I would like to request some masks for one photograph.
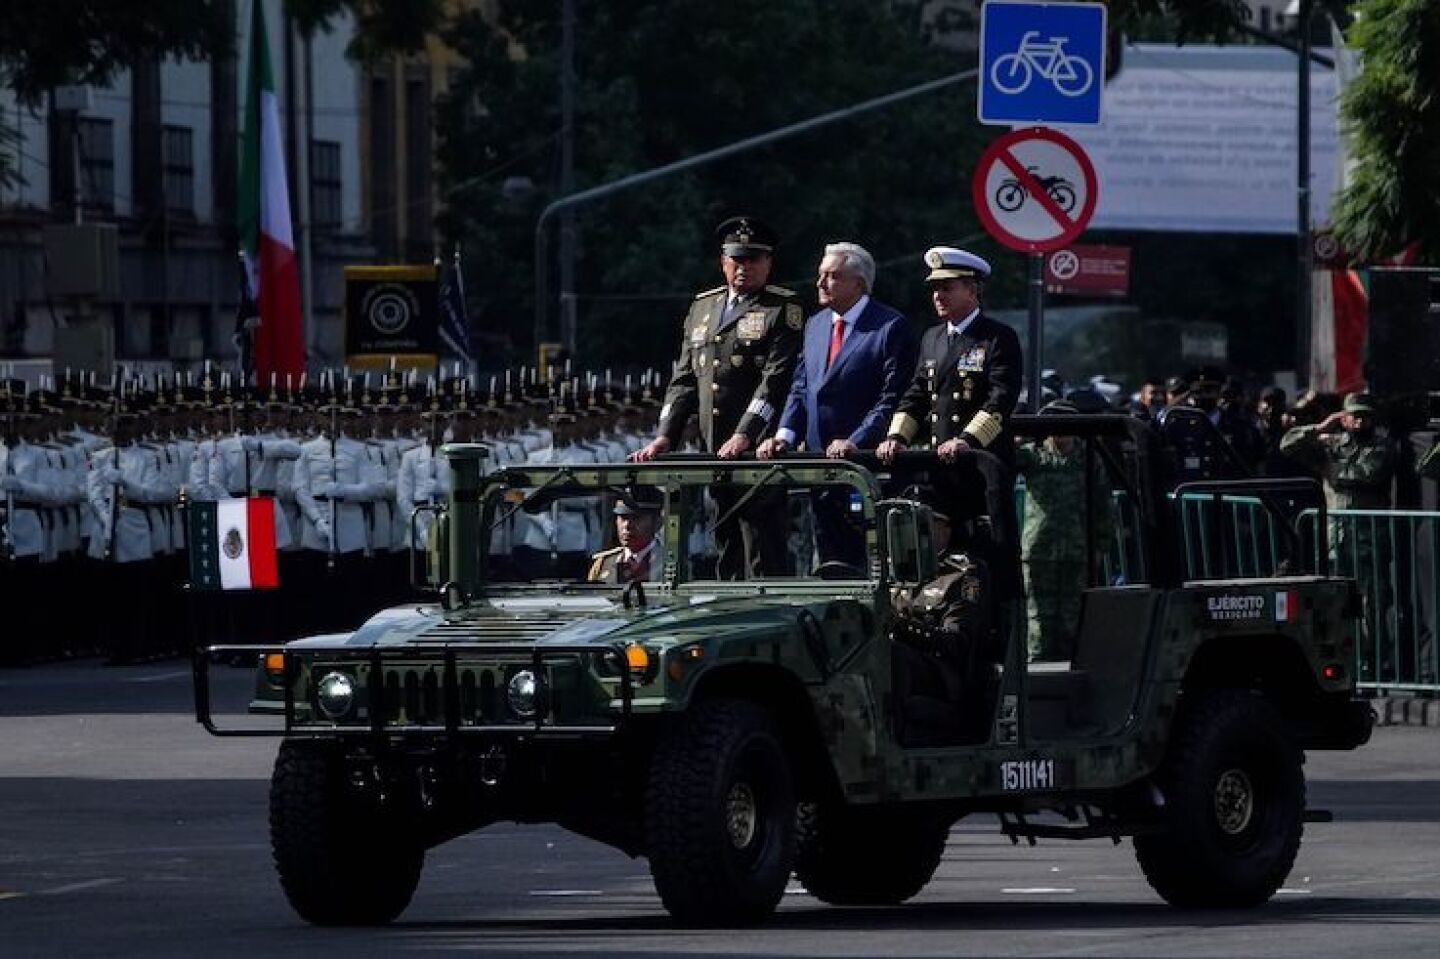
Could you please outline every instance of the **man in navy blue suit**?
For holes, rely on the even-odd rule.
[[[863,448],[874,448],[884,438],[890,419],[914,371],[919,343],[908,321],[897,311],[871,298],[876,268],[871,254],[855,243],[827,244],[816,281],[820,310],[809,318],[804,329],[803,347],[776,435],[759,445],[757,456],[766,460],[803,442],[809,451],[832,458],[844,458]],[[821,562],[836,561],[862,567],[864,554],[863,532],[849,515],[849,497],[840,489],[816,497],[816,538]]]

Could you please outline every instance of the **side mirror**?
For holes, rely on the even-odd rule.
[[[887,500],[878,505],[884,512],[886,570],[892,583],[920,584],[934,578],[937,567],[932,534],[932,516],[929,508],[907,500]]]

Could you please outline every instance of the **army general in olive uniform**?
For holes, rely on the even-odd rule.
[[[752,217],[734,217],[716,229],[722,241],[721,268],[727,283],[696,296],[685,318],[681,348],[661,410],[656,438],[633,457],[643,462],[679,446],[690,417],[697,416],[702,449],[728,459],[750,451],[772,432],[791,385],[804,323],[803,309],[792,291],[768,284],[776,235],[769,227]],[[735,579],[749,574],[782,572],[785,562],[782,538],[772,533],[783,526],[783,504],[762,494],[739,516],[716,529],[720,576]],[[722,489],[712,491],[723,516],[736,499]],[[762,526],[770,526],[771,535],[762,535]]]

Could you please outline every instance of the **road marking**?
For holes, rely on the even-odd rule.
[[[60,895],[99,887],[121,882],[120,878],[100,878],[97,879],[73,883],[45,890],[39,891],[38,895]]]
[[[172,679],[191,676],[191,671],[187,670],[178,670],[147,676],[134,677],[121,680],[126,683],[146,683],[166,681]]]
[[[0,890],[0,901],[11,899],[23,898],[26,894],[22,892],[16,892]]]
[[[1301,888],[1281,888],[1276,890],[1276,895],[1311,895],[1313,890]]]
[[[557,890],[530,890],[528,895],[540,897],[567,897],[600,896],[604,894],[602,890],[586,889],[559,889]]]
[[[1071,887],[1013,887],[1011,888],[1002,888],[1001,892],[1005,894],[1028,895],[1051,894],[1074,894],[1077,890]]]

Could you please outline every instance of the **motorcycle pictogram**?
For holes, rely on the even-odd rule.
[[[1048,196],[1067,214],[1073,212],[1077,199],[1073,183],[1062,176],[1042,177],[1037,174],[1037,168],[1032,166],[1027,169],[1045,189]],[[1019,209],[1030,196],[1030,191],[1018,178],[1010,177],[1001,182],[994,195],[996,205],[1005,212],[1013,212]]]

